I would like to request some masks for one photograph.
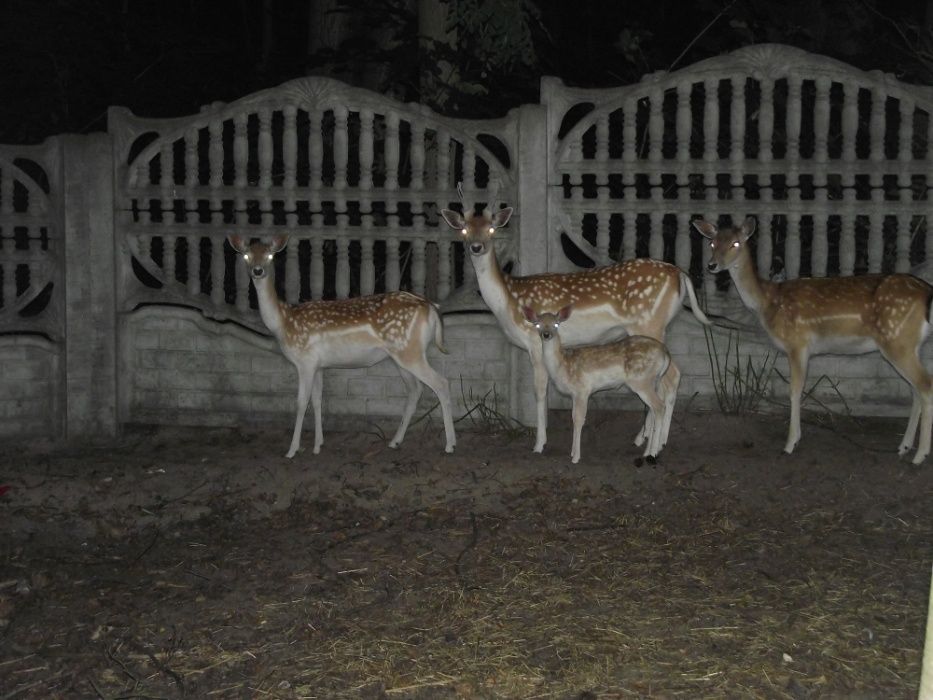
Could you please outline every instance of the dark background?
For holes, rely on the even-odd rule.
[[[477,117],[502,115],[513,106],[538,100],[538,79],[551,74],[578,86],[617,86],[635,82],[648,72],[676,68],[753,43],[780,42],[837,58],[865,70],[880,69],[910,82],[933,84],[933,2],[926,0],[696,0],[688,3],[675,0],[374,0],[348,3],[335,0],[0,0],[0,143],[34,143],[54,134],[105,130],[107,106],[121,104],[146,117],[184,116],[215,100],[228,101],[305,74],[328,75],[406,100],[418,100],[446,114]],[[424,40],[425,21],[433,16],[452,33]]]

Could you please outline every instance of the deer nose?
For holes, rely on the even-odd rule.
[[[716,272],[718,268],[718,264],[714,261],[710,261],[707,266],[707,269],[711,272]]]
[[[544,331],[541,333],[541,337],[545,340],[550,340],[551,336],[552,335],[550,331]]]
[[[262,278],[265,273],[263,267],[259,266],[254,266],[251,271],[252,277],[257,278]]]
[[[484,243],[472,243],[470,246],[471,251],[475,254],[479,254],[483,252],[485,247]]]

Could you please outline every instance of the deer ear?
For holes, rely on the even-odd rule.
[[[572,305],[567,305],[559,310],[557,316],[559,322],[563,322],[567,320],[570,316],[572,311]]]
[[[537,316],[535,311],[530,307],[524,304],[521,308],[523,316],[528,322],[533,323],[537,322]]]
[[[741,233],[743,241],[747,240],[755,233],[757,226],[757,222],[754,216],[748,216],[743,223],[741,227]]]
[[[272,237],[270,245],[270,249],[273,254],[279,252],[285,248],[288,242],[289,238],[287,234],[279,234]]]
[[[463,215],[456,211],[448,209],[442,209],[441,214],[443,218],[451,228],[458,230],[465,228],[465,221]]]
[[[692,224],[700,234],[707,238],[713,239],[719,231],[716,225],[701,218],[693,221]]]
[[[244,254],[248,252],[248,241],[242,236],[234,234],[230,234],[227,238],[229,243],[234,250],[240,253]]]
[[[495,212],[492,217],[492,223],[495,228],[499,228],[505,226],[511,217],[513,212],[513,207],[506,207]]]

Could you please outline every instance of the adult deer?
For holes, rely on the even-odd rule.
[[[787,355],[790,368],[791,418],[785,452],[791,454],[800,439],[800,405],[810,356],[821,354],[861,354],[878,350],[909,383],[913,392],[913,403],[907,428],[898,450],[902,456],[911,449],[920,423],[920,439],[913,461],[917,465],[929,455],[933,420],[933,381],[919,360],[919,348],[929,332],[933,286],[908,274],[872,275],[826,278],[805,278],[773,283],[759,279],[747,243],[756,228],[755,218],[748,217],[739,228],[718,226],[702,219],[693,222],[698,231],[710,240],[712,256],[707,268],[712,272],[728,271],[743,302],[754,313],[776,346]]]
[[[547,398],[548,374],[543,361],[541,342],[535,329],[523,319],[522,306],[528,306],[538,311],[554,311],[573,304],[573,317],[561,327],[565,346],[599,344],[620,339],[627,334],[648,336],[663,342],[667,326],[681,308],[685,295],[689,295],[694,316],[705,325],[711,323],[699,308],[693,286],[688,276],[676,266],[656,260],[640,258],[574,273],[553,273],[514,277],[503,273],[498,264],[492,240],[496,230],[506,225],[513,211],[511,207],[491,211],[497,199],[494,192],[480,215],[464,204],[465,215],[445,208],[441,213],[448,225],[460,232],[466,250],[470,255],[484,301],[495,316],[509,341],[525,349],[532,362],[537,413],[537,431],[534,452],[542,452],[546,442]],[[667,395],[675,395],[681,372],[673,363],[664,380]],[[651,432],[650,417],[634,441],[639,447]]]
[[[655,458],[666,440],[675,396],[663,396],[662,379],[671,367],[671,358],[668,350],[662,342],[645,336],[629,336],[613,343],[567,348],[562,347],[560,327],[570,318],[573,306],[565,306],[556,313],[536,313],[530,306],[523,306],[522,311],[526,320],[534,326],[542,342],[543,360],[551,380],[559,391],[572,396],[573,439],[571,457],[572,463],[577,463],[581,455],[581,434],[587,413],[589,396],[599,390],[628,386],[648,407],[649,415],[645,425],[650,425],[644,457]]]
[[[318,454],[323,443],[322,418],[323,368],[366,368],[385,358],[391,359],[396,365],[408,390],[408,395],[400,425],[389,446],[395,448],[401,443],[421,395],[421,383],[427,384],[437,395],[442,413],[446,437],[446,452],[452,452],[456,442],[452,419],[448,381],[431,367],[426,358],[427,349],[432,340],[444,353],[442,320],[435,306],[423,297],[403,291],[336,301],[310,301],[294,306],[279,300],[274,281],[274,256],[287,245],[287,235],[274,236],[270,242],[252,242],[242,236],[230,235],[227,240],[242,257],[255,286],[262,320],[275,337],[283,353],[296,367],[299,378],[296,419],[291,443],[286,457],[291,458],[298,452],[304,416],[310,399],[313,408],[315,425],[314,453]]]

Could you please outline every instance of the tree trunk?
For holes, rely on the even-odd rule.
[[[347,14],[338,10],[339,0],[309,0],[307,60],[307,73],[312,74],[321,74],[334,75],[333,62],[328,59],[315,58],[335,52],[346,38],[348,29]]]
[[[457,67],[447,60],[437,60],[435,47],[443,46],[453,49],[457,49],[457,36],[455,27],[447,31],[448,17],[447,4],[441,0],[418,0],[418,23],[420,58],[419,62],[420,70],[419,82],[421,101],[435,109],[443,109],[449,98],[449,86],[455,84],[458,79]]]

